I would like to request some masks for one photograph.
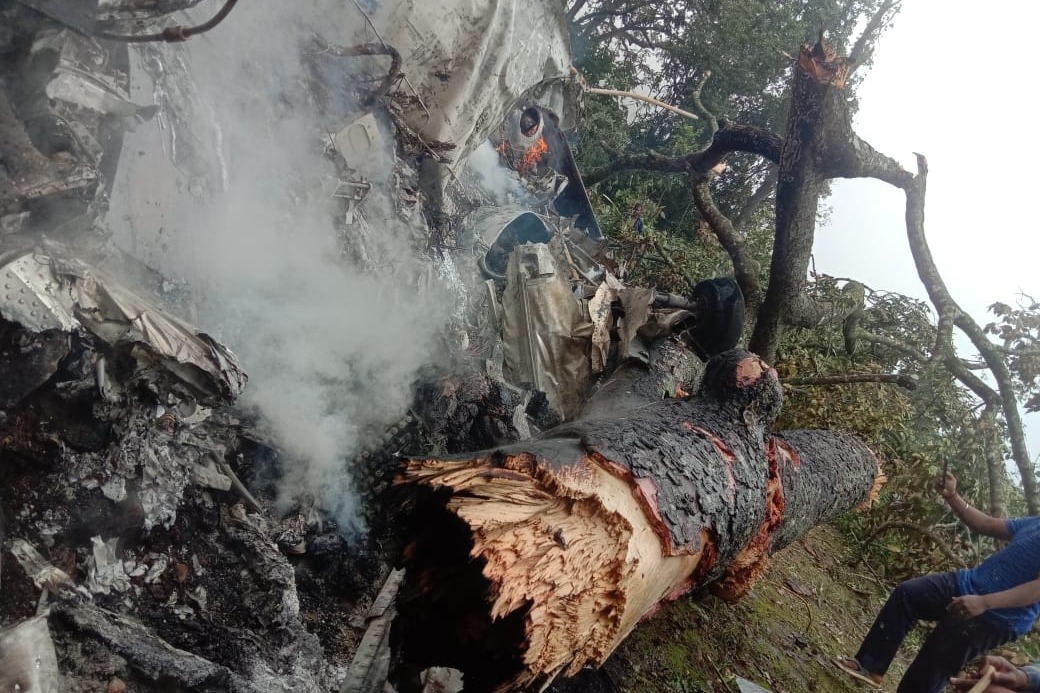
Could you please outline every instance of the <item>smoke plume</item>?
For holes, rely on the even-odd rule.
[[[378,123],[385,147],[377,147],[366,161],[351,163],[366,173],[372,189],[360,208],[364,218],[345,223],[343,198],[336,196],[341,177],[329,137],[362,113],[341,84],[316,99],[313,72],[303,63],[319,29],[325,40],[351,42],[349,21],[336,32],[342,4],[325,1],[256,0],[240,4],[224,23],[198,41],[144,50],[139,63],[157,80],[149,93],[162,107],[154,129],[141,128],[126,143],[115,196],[127,207],[109,216],[123,228],[117,239],[166,274],[189,284],[198,308],[197,322],[237,351],[250,378],[243,403],[260,411],[263,425],[288,458],[282,501],[289,503],[298,493],[311,493],[346,526],[356,523],[356,503],[347,462],[370,440],[406,413],[416,372],[430,357],[437,333],[454,310],[454,298],[437,291],[415,249],[425,235],[418,212],[407,222],[397,211],[391,136],[385,123]]]

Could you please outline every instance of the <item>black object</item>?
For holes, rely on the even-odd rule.
[[[694,287],[691,298],[694,305],[695,323],[686,333],[696,347],[709,357],[735,347],[742,333],[745,313],[744,298],[737,282],[731,278],[715,278],[700,282]]]
[[[579,171],[572,151],[565,135],[556,122],[547,112],[538,109],[543,125],[543,135],[555,157],[554,169],[567,178],[568,184],[553,202],[553,208],[561,217],[575,217],[575,224],[594,240],[602,240],[604,236],[595,216],[589,196]]]
[[[536,133],[543,120],[540,111],[537,107],[532,106],[523,111],[520,118],[519,125],[521,134],[527,137],[533,137]]]

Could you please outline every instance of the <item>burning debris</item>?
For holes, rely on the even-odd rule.
[[[242,190],[239,141],[249,122],[223,122],[192,62],[208,59],[205,47],[189,50],[100,43],[66,28],[61,19],[83,30],[89,18],[60,13],[59,3],[47,3],[45,14],[9,1],[0,10],[19,20],[0,100],[0,122],[20,148],[4,158],[0,315],[0,363],[8,375],[0,392],[0,436],[6,483],[0,491],[4,561],[0,594],[4,675],[26,685],[21,664],[38,661],[49,642],[57,655],[36,685],[40,690],[157,689],[169,682],[195,690],[330,690],[339,686],[355,653],[364,669],[365,614],[388,565],[356,527],[341,523],[322,497],[282,490],[301,466],[299,449],[311,440],[274,427],[255,393],[272,374],[256,368],[248,387],[238,355],[178,315],[207,319],[205,298],[182,276],[163,275],[170,243],[184,242],[190,229],[177,225],[180,205],[215,204],[220,194]],[[322,179],[312,187],[300,171],[275,177],[294,211],[337,221],[317,227],[332,244],[318,243],[325,258],[307,269],[339,263],[362,276],[390,273],[415,305],[414,288],[449,280],[465,298],[473,281],[460,279],[460,267],[477,272],[469,252],[417,262],[408,257],[430,244],[420,160],[435,139],[409,123],[401,104],[370,105],[371,93],[345,99],[328,93],[328,75],[343,67],[368,75],[381,56],[311,55],[309,36],[300,51],[310,66],[293,85],[309,84],[318,110],[300,122],[327,121],[299,141],[309,158],[322,160]],[[333,471],[353,482],[370,522],[379,525],[377,494],[396,470],[395,454],[439,443],[463,450],[512,439],[526,422],[520,402],[540,421],[537,399],[484,372],[463,323],[439,336],[458,352],[423,376],[411,414],[405,414],[413,392],[385,392],[395,419],[371,409],[343,422],[356,429]],[[369,335],[352,352],[336,352],[316,385],[347,390],[402,365],[368,365],[388,356]],[[244,363],[256,363],[257,343],[308,354],[257,321],[245,333],[228,330]],[[324,292],[344,287],[370,301],[392,286],[385,281],[341,284],[322,284]],[[273,205],[259,205],[276,213],[253,219],[249,244],[264,242],[265,223],[283,213]],[[267,294],[271,302],[313,283],[306,276]],[[153,3],[137,16],[161,23],[163,3]],[[141,30],[113,23],[129,18],[94,18],[108,30]],[[293,310],[308,314],[315,297],[305,294]],[[405,309],[398,322],[415,330],[417,322]],[[282,271],[294,260],[291,246],[281,253]],[[111,271],[134,282],[134,291],[110,277]],[[348,320],[342,334],[358,331]],[[297,343],[312,337],[289,333]]]
[[[0,683],[17,681],[23,690],[107,690],[379,691],[389,677],[400,689],[445,690],[538,682],[602,659],[653,605],[700,580],[728,577],[735,591],[751,582],[767,550],[789,540],[784,519],[729,486],[777,492],[786,468],[763,429],[777,397],[745,402],[741,427],[713,430],[719,402],[683,399],[701,386],[706,360],[735,346],[743,319],[741,294],[731,279],[706,280],[687,298],[619,282],[567,139],[576,87],[569,76],[565,27],[557,3],[463,5],[452,22],[428,2],[385,2],[371,16],[331,1],[248,3],[207,42],[133,48],[76,33],[160,30],[194,1],[104,2],[70,11],[63,2],[6,0],[0,13],[17,21],[0,90],[0,129],[13,145],[0,174],[0,383],[0,550],[9,560],[0,565]],[[510,543],[490,530],[500,517],[515,517],[516,545],[552,559],[581,555],[578,571],[624,577],[621,586],[597,583],[586,602],[545,597],[553,568],[535,560],[527,572],[507,561]],[[636,454],[586,444],[590,430],[604,440],[619,415],[666,438],[675,449],[692,444],[710,471],[689,479],[692,461],[678,452],[658,479]],[[844,451],[851,500],[874,469],[859,448]],[[475,651],[505,665],[496,674],[458,654],[456,645],[486,636]],[[639,583],[630,550],[669,576],[650,585]],[[461,622],[450,612],[459,594],[443,577],[457,571],[466,594]],[[719,518],[749,508],[730,538]],[[285,29],[262,46],[251,38],[273,24]],[[509,505],[512,492],[530,500],[534,515]],[[587,607],[613,614],[593,625]],[[402,468],[410,485],[389,490]],[[810,488],[802,514],[816,517]],[[631,602],[608,605],[617,587]],[[573,594],[587,587],[572,569]],[[586,624],[596,636],[576,644]]]
[[[545,125],[541,110],[535,106],[531,106],[521,111],[511,138],[502,138],[494,149],[502,156],[504,164],[522,174],[538,175],[544,166],[538,166],[550,155],[550,148],[543,134]]]
[[[318,665],[322,649],[306,627],[293,567],[277,544],[295,525],[292,513],[281,521],[271,519],[239,481],[249,447],[241,438],[242,425],[228,410],[246,382],[235,356],[226,347],[79,262],[62,256],[56,246],[14,256],[1,268],[0,337],[5,361],[21,378],[6,381],[0,431],[6,481],[0,499],[5,512],[4,544],[25,572],[4,572],[0,604],[5,619],[31,618],[4,636],[19,644],[0,651],[6,658],[27,645],[34,612],[50,615],[59,653],[59,666],[48,671],[52,682],[21,690],[75,690],[102,675],[139,685],[171,678],[198,690],[271,690],[272,685],[322,691],[339,675]],[[221,653],[195,645],[202,626],[218,629],[226,640]],[[93,657],[73,646],[85,636],[112,653],[99,671]],[[320,542],[323,531],[307,526],[300,538]],[[164,625],[153,632],[149,614],[162,614]],[[45,591],[39,599],[30,595],[34,586]]]

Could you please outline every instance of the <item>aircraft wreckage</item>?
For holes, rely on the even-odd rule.
[[[0,689],[27,691],[273,691],[496,690],[539,688],[601,662],[660,603],[702,586],[731,599],[749,591],[774,552],[816,524],[868,500],[882,479],[873,453],[848,435],[771,430],[782,394],[773,368],[735,346],[743,319],[740,292],[729,278],[707,278],[685,297],[621,282],[567,142],[581,89],[570,74],[565,19],[554,2],[439,4],[436,11],[414,0],[370,4],[226,2],[216,17],[192,0],[64,2],[57,0],[4,0],[0,118],[5,147],[0,183],[0,616]],[[187,239],[198,248],[232,226],[245,233],[175,262]],[[331,467],[312,464],[325,427],[332,427]],[[397,350],[426,339],[432,345],[401,367]],[[221,282],[237,271],[251,282],[238,294]],[[267,243],[277,262],[261,267],[256,259]],[[432,312],[437,330],[416,334]],[[294,399],[296,389],[313,394],[316,404]],[[315,282],[329,266],[341,279]],[[318,228],[313,255],[304,235]]]

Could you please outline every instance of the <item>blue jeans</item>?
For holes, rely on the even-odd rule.
[[[896,587],[881,610],[856,655],[857,660],[866,671],[877,674],[885,674],[905,637],[918,620],[938,622],[925,641],[900,683],[896,693],[938,693],[944,689],[950,677],[956,674],[970,661],[984,652],[1015,639],[1017,635],[1010,627],[985,613],[972,619],[963,619],[949,615],[946,610],[951,600],[960,594],[955,572],[932,574],[906,581]]]

